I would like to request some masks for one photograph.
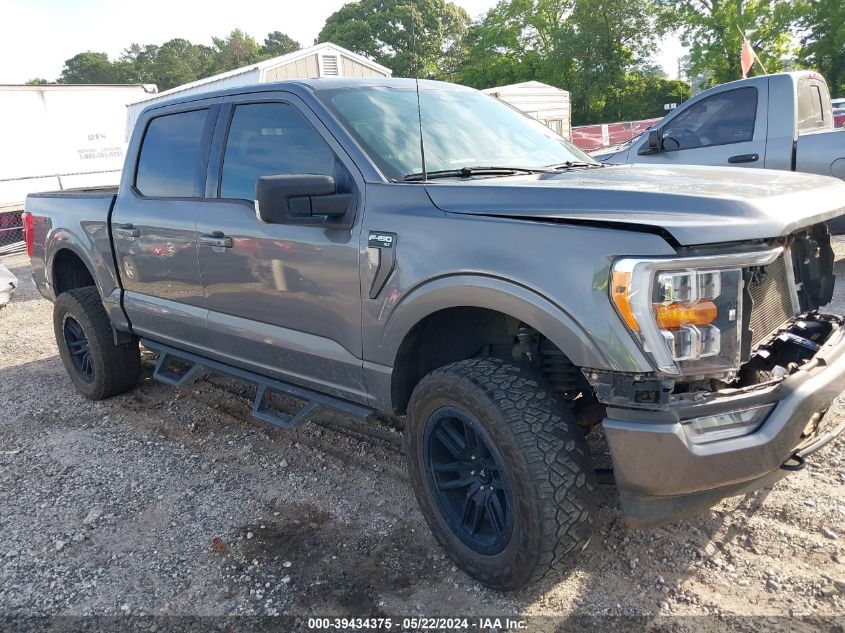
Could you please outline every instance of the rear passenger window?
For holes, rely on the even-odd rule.
[[[194,197],[200,174],[202,137],[208,110],[203,109],[156,117],[149,123],[142,144],[138,165],[135,185],[141,194],[148,197]]]
[[[329,146],[304,116],[291,105],[278,103],[239,104],[234,111],[224,154],[220,192],[220,198],[255,200],[256,184],[259,177],[269,175],[302,174],[335,175],[335,157]]]
[[[755,87],[737,89],[715,94],[690,107],[687,111],[679,115],[664,128],[663,137],[664,147],[667,151],[689,149],[752,141],[756,120],[758,92]]]
[[[798,102],[797,125],[799,133],[830,127],[832,119],[832,112],[829,112],[830,97],[826,85],[822,83],[812,82],[806,79],[801,79],[798,83]]]

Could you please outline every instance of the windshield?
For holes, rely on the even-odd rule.
[[[544,125],[490,96],[473,90],[421,87],[419,114],[416,90],[411,83],[408,88],[379,85],[370,85],[318,91],[317,95],[358,142],[389,179],[400,180],[411,174],[423,173],[420,146],[420,116],[422,121],[426,168],[428,172],[477,167],[497,167],[540,168],[572,162],[594,163],[593,159]]]

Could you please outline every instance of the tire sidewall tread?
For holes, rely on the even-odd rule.
[[[472,576],[488,585],[503,589],[519,589],[540,579],[550,571],[564,569],[590,540],[594,511],[595,479],[585,439],[572,415],[538,374],[495,358],[473,358],[436,369],[421,380],[414,391],[408,406],[408,422],[406,426],[406,450],[411,481],[422,511],[436,538],[456,563]],[[484,556],[467,547],[451,530],[442,516],[428,487],[423,458],[422,436],[430,414],[441,406],[457,406],[473,416],[491,439],[504,462],[511,485],[515,515],[511,543],[498,555]]]
[[[97,287],[91,286],[69,290],[59,295],[54,305],[53,316],[54,331],[61,359],[71,379],[78,391],[91,400],[101,400],[123,393],[136,385],[140,376],[140,352],[137,339],[122,345],[114,345],[112,325],[104,308]],[[64,340],[64,323],[68,315],[76,320],[82,328],[87,338],[94,366],[94,379],[90,382],[85,381],[76,370]]]

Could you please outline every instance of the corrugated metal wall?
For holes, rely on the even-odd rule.
[[[484,92],[504,101],[529,115],[539,120],[566,138],[571,138],[571,102],[569,92],[537,82],[526,82],[524,83],[487,89]]]

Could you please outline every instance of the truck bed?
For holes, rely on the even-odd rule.
[[[845,128],[836,130],[822,130],[817,132],[801,134],[798,139],[796,146],[796,171],[819,174],[828,176],[832,175],[845,180]]]
[[[108,308],[109,301],[119,306],[119,278],[115,270],[109,225],[110,218],[118,187],[95,187],[30,194],[25,203],[25,211],[32,215],[32,254],[33,278],[41,294],[52,300],[61,290],[62,268],[72,267],[74,257],[86,263],[93,280],[100,291]]]
[[[75,188],[52,191],[39,192],[29,194],[28,198],[57,198],[55,197],[70,198],[80,197],[89,198],[114,197],[118,191],[118,186],[100,186],[98,187],[91,187]]]

